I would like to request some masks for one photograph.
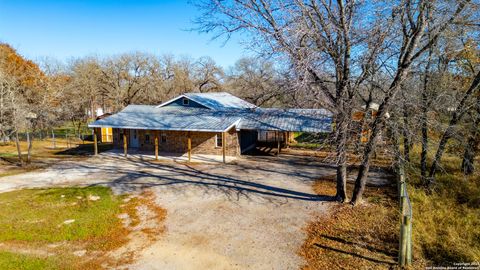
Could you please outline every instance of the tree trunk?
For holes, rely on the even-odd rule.
[[[15,131],[15,139],[17,151],[20,164],[20,166],[23,166],[24,164],[22,157],[21,147],[20,146],[18,134],[18,131]]]
[[[338,115],[337,117],[336,134],[337,132],[336,141],[337,168],[336,179],[336,201],[343,202],[347,201],[346,187],[347,173],[347,156],[346,149],[348,126],[347,118],[343,115]]]
[[[377,138],[379,134],[380,130],[380,125],[376,124],[378,125],[374,125],[372,132],[368,141],[364,149],[364,155],[362,159],[362,163],[360,165],[358,174],[356,180],[351,203],[354,205],[361,203],[366,184],[366,182],[368,175],[370,164],[371,155],[374,153]],[[378,115],[375,121],[376,123],[379,116]]]
[[[478,150],[478,146],[480,142],[480,95],[477,95],[476,104],[475,106],[477,111],[473,113],[473,122],[471,127],[471,131],[469,135],[462,162],[462,170],[465,175],[469,175],[473,174],[474,170],[475,170],[474,163],[475,156]]]
[[[408,109],[406,104],[404,101],[403,112],[403,120],[404,124],[403,131],[403,135],[404,155],[404,160],[407,162],[411,161],[410,160],[410,149],[411,143],[410,139],[409,124],[408,120],[409,118]]]
[[[427,167],[428,145],[428,113],[429,105],[428,92],[428,88],[430,80],[430,71],[432,55],[432,49],[429,49],[429,52],[427,64],[425,68],[425,74],[423,84],[423,89],[421,97],[421,113],[420,117],[421,127],[421,147],[422,145],[420,161],[421,169],[421,183],[426,186],[427,184]]]
[[[447,128],[444,132],[439,143],[436,153],[429,172],[429,177],[427,185],[430,188],[434,181],[435,174],[446,147],[447,142],[451,138],[454,128],[464,115],[465,111],[465,106],[468,99],[470,97],[474,94],[478,88],[480,84],[480,72],[478,72],[473,81],[470,87],[464,95],[462,99],[456,108],[454,112]]]
[[[478,144],[473,137],[470,137],[465,148],[465,150],[462,162],[461,168],[463,172],[466,175],[472,175],[475,169],[474,165],[475,149],[477,144]]]
[[[422,147],[421,152],[421,157],[420,161],[421,165],[421,182],[425,184],[426,184],[427,180],[427,166],[428,144],[428,126],[427,121],[428,105],[427,96],[425,92],[425,90],[423,94],[422,92],[422,111],[420,119],[421,123],[421,128],[422,138],[421,143]]]

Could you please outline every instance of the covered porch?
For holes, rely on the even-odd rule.
[[[137,149],[130,149],[127,157],[141,160],[156,161],[154,160],[161,161],[177,162],[182,163],[182,162],[203,163],[219,163],[223,162],[223,156],[221,155],[196,154],[192,154],[189,160],[188,154],[177,153],[167,152],[159,152],[157,156],[148,151],[141,150]],[[122,149],[112,149],[99,154],[100,156],[113,157],[124,157],[124,153]],[[230,163],[238,158],[234,156],[225,156],[225,163]]]
[[[113,141],[114,149],[108,153],[117,156],[122,155],[126,157],[132,156],[136,158],[156,160],[167,160],[197,162],[222,162],[226,163],[235,159],[238,152],[238,140],[236,130],[232,128],[220,131],[187,131],[165,130],[139,129],[121,128],[113,128]],[[97,138],[96,129],[94,129],[94,155],[98,154]]]

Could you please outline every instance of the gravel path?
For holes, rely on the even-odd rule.
[[[285,156],[276,157],[257,157],[239,160],[232,164],[201,164],[155,163],[134,159],[126,159],[119,157],[101,157],[75,161],[60,162],[44,170],[0,178],[0,192],[18,188],[60,185],[110,185],[116,193],[134,192],[149,188],[156,194],[158,204],[167,210],[166,231],[162,238],[149,247],[141,251],[135,264],[128,267],[132,269],[298,269],[304,261],[295,253],[304,241],[304,234],[302,229],[314,214],[321,214],[327,210],[331,198],[314,195],[311,185],[314,180],[320,177],[334,175],[334,169],[320,164],[314,158]]]

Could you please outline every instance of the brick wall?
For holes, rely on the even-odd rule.
[[[188,149],[188,132],[184,131],[158,131],[159,148],[159,152],[180,153],[187,153]],[[193,154],[203,154],[222,155],[222,147],[216,147],[216,134],[221,137],[221,133],[207,132],[190,132]],[[139,149],[141,150],[154,152],[154,142],[156,131],[150,130],[138,130]],[[227,132],[225,137],[226,147],[226,156],[234,156],[239,154],[239,144],[236,130],[233,128]],[[119,129],[113,129],[114,148],[123,148],[123,135]],[[127,142],[130,142],[130,130],[124,130],[127,136]],[[166,140],[162,142],[162,136]]]

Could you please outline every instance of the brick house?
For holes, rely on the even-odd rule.
[[[331,113],[323,109],[294,109],[260,108],[246,101],[225,92],[220,93],[186,93],[166,102],[156,106],[144,105],[130,105],[119,112],[89,124],[89,128],[94,128],[94,132],[100,128],[112,128],[113,140],[114,147],[124,149],[125,153],[132,148],[153,153],[174,153],[203,154],[233,156],[244,154],[263,142],[276,145],[279,149],[288,142],[290,132],[331,132]]]

